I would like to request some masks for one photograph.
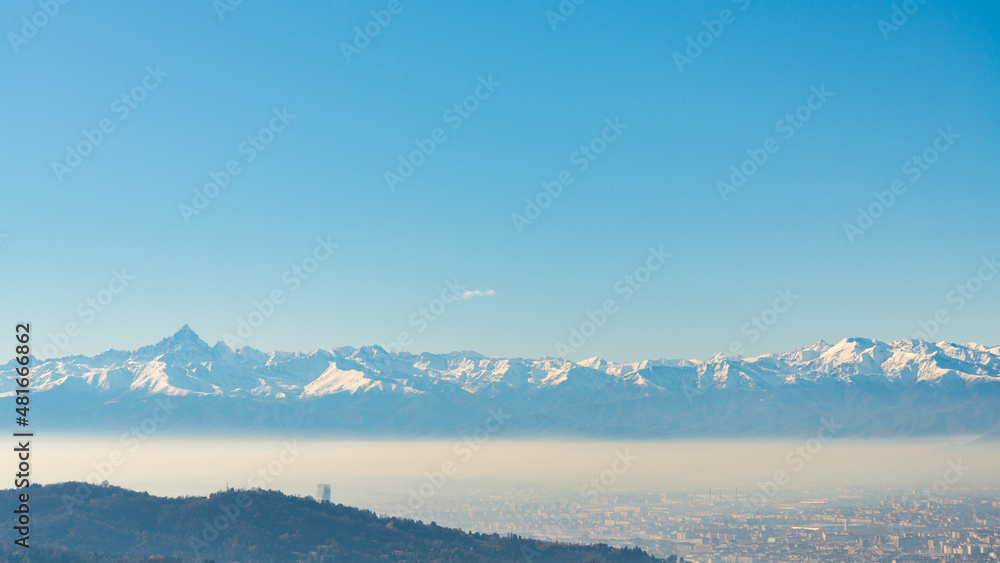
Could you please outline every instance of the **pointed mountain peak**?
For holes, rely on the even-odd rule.
[[[826,354],[832,354],[834,355],[845,352],[858,350],[858,351],[874,347],[875,345],[875,340],[856,337],[844,338],[828,349]]]
[[[199,347],[209,347],[186,323],[176,333],[160,342],[167,342],[183,344],[193,344]]]
[[[575,363],[581,366],[596,369],[605,369],[610,366],[610,363],[599,357],[595,356],[595,357],[588,358]]]
[[[180,338],[189,339],[199,339],[198,335],[190,328],[188,324],[184,324],[171,338],[176,339]]]
[[[186,324],[177,331],[177,332],[170,336],[161,340],[157,344],[140,348],[136,353],[146,355],[157,355],[175,352],[193,352],[206,353],[210,352],[212,348],[205,342]]]
[[[724,352],[721,351],[711,358],[707,360],[707,363],[723,363],[732,360],[736,360],[740,358],[739,356],[732,356],[728,355]]]

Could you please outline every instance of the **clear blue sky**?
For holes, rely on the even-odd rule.
[[[1000,344],[1000,278],[972,282],[971,300],[948,293],[981,271],[982,259],[1000,252],[1000,145],[998,45],[1000,10],[991,2],[929,0],[892,30],[893,2],[831,1],[790,6],[759,2],[584,2],[562,20],[552,18],[560,2],[409,2],[244,2],[221,16],[212,1],[70,2],[49,17],[35,0],[0,6],[3,78],[0,238],[4,326],[33,321],[38,347],[56,340],[61,355],[151,344],[187,323],[208,342],[219,341],[276,289],[284,301],[243,342],[266,351],[399,342],[410,352],[476,350],[489,355],[550,356],[609,299],[613,314],[567,356],[633,360],[654,357],[709,357],[739,342],[747,356],[851,336],[908,339],[941,309],[948,315],[931,339]],[[906,190],[852,243],[844,228],[897,179]],[[519,233],[512,219],[565,169],[574,181]],[[180,208],[233,159],[240,171],[206,207],[185,220]],[[738,191],[721,196],[718,185],[771,137],[777,147]],[[385,174],[440,127],[434,152],[391,190]],[[340,244],[307,280],[285,270],[312,257],[319,236]],[[70,172],[53,170],[75,162],[65,147],[84,145],[102,123],[111,131]],[[660,245],[671,257],[642,284],[627,280]],[[915,180],[904,164],[935,144],[946,149]],[[277,130],[252,161],[246,138],[273,124]],[[789,139],[785,115],[810,102],[815,106]],[[468,298],[435,305],[447,280],[457,280]],[[786,288],[798,298],[781,313],[765,313]],[[581,144],[605,150],[582,170]],[[397,11],[386,25],[368,22],[389,6]],[[80,331],[63,342],[59,334],[72,321]],[[124,287],[111,274],[121,268],[132,278]],[[476,109],[463,117],[452,106],[464,102]],[[628,125],[617,133],[605,127],[608,119]],[[767,332],[747,325],[763,314]],[[378,35],[354,39],[366,25]],[[937,139],[949,127],[959,138]]]

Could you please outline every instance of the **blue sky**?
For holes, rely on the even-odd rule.
[[[37,345],[62,355],[147,345],[188,324],[210,343],[232,334],[241,343],[268,351],[381,343],[412,352],[474,350],[490,355],[586,358],[708,357],[725,350],[754,355],[853,336],[904,340],[925,328],[931,339],[999,344],[1000,280],[987,265],[1000,250],[998,9],[993,3],[931,0],[895,14],[890,2],[823,2],[793,7],[753,1],[572,3],[545,2],[244,2],[224,12],[207,0],[85,3],[6,2],[0,10],[7,45],[0,52],[6,87],[2,104],[0,242],[5,322],[32,321]],[[237,171],[215,197],[199,202],[195,194],[229,165]],[[387,181],[386,172],[400,174],[400,157],[419,163],[402,182]],[[733,167],[754,171],[736,192],[727,190]],[[543,191],[565,171],[568,182],[554,199]],[[881,205],[874,192],[892,192],[901,191]],[[90,152],[76,162],[67,146]],[[546,205],[532,214],[525,199]],[[859,219],[859,206],[879,216]]]

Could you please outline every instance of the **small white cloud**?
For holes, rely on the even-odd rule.
[[[471,299],[476,297],[495,296],[495,291],[491,289],[483,291],[481,290],[466,290],[462,292],[459,298],[463,300]]]

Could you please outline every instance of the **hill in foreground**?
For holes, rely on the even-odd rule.
[[[618,549],[603,545],[578,545],[538,541],[513,535],[477,534],[407,519],[380,517],[371,511],[263,490],[229,490],[206,497],[163,498],[112,486],[93,486],[72,482],[30,487],[32,517],[28,551],[14,545],[12,510],[16,505],[16,490],[0,490],[0,506],[12,508],[3,512],[0,560],[16,562],[41,561],[68,562],[170,561],[313,562],[325,561],[494,562],[644,562],[661,561],[638,549]]]

